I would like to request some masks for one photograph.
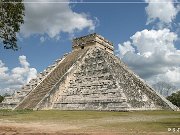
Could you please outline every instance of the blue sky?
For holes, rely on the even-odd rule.
[[[180,38],[179,40],[180,32],[180,13],[179,15],[180,6],[179,1],[167,0],[154,0],[152,4],[152,0],[136,1],[141,3],[86,3],[86,0],[82,1],[85,3],[71,3],[67,0],[64,0],[65,3],[47,3],[52,1],[48,0],[44,0],[43,3],[25,3],[26,13],[24,25],[21,26],[21,30],[18,34],[18,45],[22,48],[17,51],[8,50],[4,50],[2,44],[0,47],[0,88],[1,92],[17,89],[23,84],[35,76],[35,75],[43,70],[55,60],[63,56],[64,53],[71,51],[71,42],[72,38],[86,35],[95,32],[103,36],[114,43],[115,50],[115,54],[119,56],[124,62],[128,64],[130,68],[144,79],[151,84],[161,81],[167,81],[179,87],[180,77]],[[113,0],[116,2],[135,2],[133,1]],[[98,1],[101,2],[111,2],[107,0]],[[25,0],[25,2],[32,2],[32,0]],[[62,0],[54,0],[54,2],[59,2]],[[89,2],[93,2],[93,0],[89,0]],[[35,2],[41,2],[40,0]]]

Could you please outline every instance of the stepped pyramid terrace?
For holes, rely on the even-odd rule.
[[[54,109],[65,110],[96,110],[119,111],[142,110],[178,110],[178,108],[171,103],[162,96],[157,93],[154,89],[147,84],[138,76],[129,69],[118,57],[114,55],[113,50],[113,44],[98,34],[94,33],[89,35],[78,38],[73,39],[72,46],[72,52],[66,54],[60,59],[56,60],[53,64],[46,68],[43,72],[39,73],[36,79],[32,79],[29,83],[22,87],[20,90],[10,97],[5,98],[2,104],[2,108],[21,109],[46,110]]]

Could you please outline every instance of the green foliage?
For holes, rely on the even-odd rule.
[[[175,105],[179,107],[180,107],[180,91],[179,91],[175,93],[173,93],[169,96],[166,98]]]
[[[7,49],[18,50],[17,39],[16,33],[20,31],[20,25],[25,22],[24,21],[23,16],[24,18],[24,3],[23,5],[22,0],[0,0],[0,38],[4,45],[4,48]]]
[[[0,104],[4,99],[4,97],[0,95]]]

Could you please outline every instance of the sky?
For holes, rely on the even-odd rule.
[[[30,79],[35,78],[37,74],[53,63],[56,59],[61,58],[66,53],[72,51],[72,39],[78,37],[90,34],[96,32],[112,42],[114,45],[114,53],[132,69],[137,74],[147,82],[147,83],[152,84],[163,81],[173,84],[178,88],[180,88],[180,1],[176,0],[116,0],[112,1],[108,0],[72,0],[24,0],[25,10],[24,24],[21,25],[21,31],[17,34],[18,40],[18,44],[20,48],[18,51],[9,50],[5,50],[0,42],[0,93],[11,92],[19,89],[22,85],[27,83]]]

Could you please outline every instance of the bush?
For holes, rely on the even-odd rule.
[[[4,99],[4,97],[0,95],[0,104]]]
[[[175,105],[179,107],[180,107],[180,91],[175,92],[177,93],[172,93],[171,95],[166,98]]]

